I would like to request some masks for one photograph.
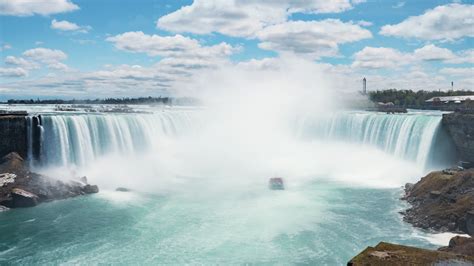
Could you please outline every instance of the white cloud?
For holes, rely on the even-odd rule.
[[[170,36],[148,35],[141,32],[128,32],[107,38],[106,40],[113,43],[116,48],[118,49],[136,53],[145,53],[151,56],[176,57],[180,57],[184,56],[189,57],[195,57],[206,58],[227,56],[232,54],[236,50],[232,46],[224,42],[213,46],[202,46],[197,40],[180,35]]]
[[[398,2],[398,3],[392,6],[392,8],[396,8],[395,9],[401,8],[405,6],[406,2]]]
[[[448,60],[447,59],[446,63],[457,64],[467,63],[474,64],[474,49],[469,49],[467,50],[459,51],[456,57]]]
[[[449,60],[456,58],[456,55],[450,50],[445,48],[441,48],[436,46],[432,44],[430,44],[415,50],[414,53],[415,58],[419,59],[420,60],[432,61]]]
[[[24,69],[20,67],[12,68],[8,68],[0,67],[0,76],[3,77],[23,77],[28,75],[28,72]]]
[[[411,64],[413,57],[409,54],[403,53],[395,49],[382,47],[366,47],[358,52],[354,54],[354,61],[352,65],[353,67],[370,68],[376,69],[379,68],[394,68],[402,65]]]
[[[7,56],[4,61],[5,61],[5,64],[9,65],[16,66],[20,67],[24,69],[35,69],[39,68],[39,65],[37,63],[29,61],[25,59],[20,57],[8,56]]]
[[[12,48],[13,47],[9,44],[6,43],[0,46],[0,51],[2,51],[7,50]]]
[[[23,55],[24,56],[32,60],[38,61],[44,63],[53,63],[67,59],[67,55],[63,52],[64,51],[51,49],[43,48],[33,48],[35,49],[31,49],[24,52]]]
[[[355,59],[352,65],[353,67],[372,68],[392,68],[398,66],[416,63],[420,63],[424,61],[439,61],[450,64],[474,63],[474,49],[465,50],[455,53],[446,48],[442,48],[432,44],[429,44],[414,50],[412,53],[404,52],[391,48],[379,47],[380,48],[370,47],[366,47],[362,50],[354,54]]]
[[[373,23],[369,21],[361,20],[359,21],[357,21],[356,24],[364,27],[368,27],[373,25]]]
[[[157,22],[157,27],[163,29],[174,32],[187,32],[199,34],[208,34],[213,32],[217,32],[231,36],[237,36],[250,37],[265,26],[285,21],[287,16],[285,10],[272,7],[250,3],[238,3],[238,1],[212,0],[195,0],[191,5],[185,6],[174,12],[159,18]]]
[[[48,68],[56,70],[65,71],[69,71],[70,69],[66,64],[59,62],[56,62],[48,64]]]
[[[51,14],[67,12],[74,11],[80,8],[69,0],[0,0],[0,15],[23,16],[31,16],[37,14],[45,16]]]
[[[474,68],[470,67],[472,68],[444,68],[439,71],[440,73],[452,76],[459,76],[474,77]]]
[[[63,51],[59,50],[43,48],[34,48],[23,52],[23,56],[35,62],[45,64],[49,69],[59,70],[63,71],[70,70],[68,66],[61,62],[67,59],[67,55]]]
[[[272,25],[286,21],[289,15],[296,12],[309,13],[335,13],[344,11],[350,9],[355,5],[365,1],[357,0],[350,1],[346,0],[272,0],[195,0],[191,5],[185,6],[176,11],[162,17],[157,20],[157,27],[163,29],[174,32],[186,32],[200,34],[206,34],[217,32],[227,35],[234,36],[247,37],[251,38],[260,30],[267,26]]]
[[[380,33],[387,36],[392,36],[408,38],[415,38],[425,40],[455,40],[464,37],[474,37],[474,20],[473,16],[474,12],[474,5],[454,4],[450,4],[442,6],[438,6],[433,9],[428,10],[422,15],[410,17],[398,24],[392,25],[386,25],[382,27]]]
[[[56,19],[53,19],[51,23],[51,28],[54,29],[62,31],[70,31],[82,33],[86,33],[92,28],[89,26],[80,26],[76,24],[65,20],[61,21],[57,21]]]
[[[95,40],[85,39],[73,39],[73,41],[78,43],[82,45],[93,44],[97,43],[96,42]]]
[[[265,28],[256,35],[262,41],[259,45],[260,49],[273,50],[282,53],[289,53],[300,54],[314,58],[318,58],[322,56],[334,56],[338,55],[338,45],[344,43],[353,42],[372,37],[370,31],[362,28],[358,25],[351,23],[345,23],[335,19],[328,19],[320,21],[290,21],[276,25],[270,26]]]

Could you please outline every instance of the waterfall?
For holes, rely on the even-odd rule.
[[[375,146],[389,153],[401,158],[417,162],[421,165],[426,165],[435,138],[439,128],[442,117],[440,114],[420,113],[398,114],[391,114],[368,112],[338,112],[322,119],[313,119],[306,117],[298,121],[298,133],[299,137],[308,138],[321,138],[347,141]]]
[[[151,114],[137,114],[133,113],[119,114],[43,114],[40,119],[41,134],[38,155],[40,165],[85,165],[101,156],[109,154],[132,154],[141,152],[151,149],[159,151],[160,141],[167,138],[176,138],[196,128],[200,119],[199,111],[193,110],[168,110]],[[296,127],[298,138],[309,139],[324,139],[340,141],[347,141],[375,146],[386,152],[407,160],[413,161],[423,166],[427,163],[442,118],[440,114],[426,113],[388,114],[369,112],[338,112],[325,117],[316,119],[309,116],[299,118]],[[31,139],[33,134],[29,133],[29,145],[33,146]],[[29,150],[30,159],[36,155]]]
[[[172,136],[176,137],[186,132],[193,121],[188,111],[176,111],[170,112],[164,111],[151,114],[52,114],[41,115],[42,126],[43,130],[41,138],[40,165],[85,165],[103,155],[112,154],[132,154],[145,151],[157,145],[161,139]]]

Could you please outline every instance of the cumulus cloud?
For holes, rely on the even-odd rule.
[[[2,44],[0,47],[0,51],[2,51],[7,50],[12,48],[13,47],[9,44],[5,43],[6,44]]]
[[[425,40],[455,40],[464,37],[474,37],[474,21],[473,17],[474,11],[474,5],[456,4],[456,3],[436,7],[428,10],[424,14],[417,16],[412,16],[398,24],[392,25],[386,25],[382,27],[380,32],[382,35],[409,38],[415,38]]]
[[[469,49],[467,50],[463,50],[458,52],[456,57],[452,58],[453,59],[446,60],[446,63],[454,64],[458,64],[467,63],[474,64],[474,49]]]
[[[354,5],[364,2],[360,0],[308,0],[304,1],[286,0],[211,0],[195,0],[191,5],[185,6],[176,11],[162,17],[157,20],[157,27],[163,29],[174,32],[186,32],[200,34],[207,34],[216,32],[231,36],[252,37],[260,30],[267,26],[285,22],[290,14],[299,12],[304,13],[338,13],[353,8]]]
[[[260,31],[257,35],[258,39],[262,41],[259,45],[260,49],[273,50],[282,53],[287,53],[302,54],[314,58],[319,58],[322,56],[334,56],[338,55],[338,45],[344,43],[353,42],[372,37],[371,32],[357,25],[350,22],[346,23],[335,19],[327,19],[320,21],[290,21],[267,27]]]
[[[471,68],[442,68],[439,72],[443,74],[454,76],[459,76],[474,77],[474,68],[470,67]]]
[[[69,0],[0,0],[0,15],[21,16],[31,16],[36,14],[45,16],[51,14],[67,12],[74,11],[80,8]]]
[[[445,48],[441,48],[436,46],[432,44],[430,44],[415,50],[414,53],[415,58],[422,60],[430,61],[449,60],[456,58],[456,55],[450,50]]]
[[[396,9],[404,7],[406,3],[404,2],[398,2],[398,3],[392,6],[392,8]]]
[[[39,68],[39,65],[36,63],[25,59],[21,57],[9,56],[7,56],[4,61],[5,61],[5,64],[8,65],[20,67],[24,69],[35,69]]]
[[[57,30],[62,31],[66,31],[83,33],[87,33],[91,28],[90,26],[80,26],[76,24],[65,20],[59,21],[58,21],[55,19],[53,19],[51,23],[51,28]]]
[[[107,97],[113,94],[124,96],[149,95],[157,95],[169,94],[168,90],[173,82],[177,80],[186,80],[187,76],[178,71],[170,72],[168,68],[163,68],[158,64],[149,67],[145,67],[137,65],[128,65],[108,66],[100,70],[88,72],[66,72],[61,75],[47,75],[34,80],[27,80],[1,84],[5,91],[11,94],[15,94],[21,91],[20,89],[28,87],[33,95],[43,95],[81,97],[89,97],[94,94],[94,97]]]
[[[393,68],[408,64],[412,62],[412,56],[408,54],[399,51],[395,49],[382,47],[366,47],[358,52],[354,54],[354,61],[352,65],[353,67],[370,68],[374,69],[381,68]]]
[[[43,48],[33,48],[35,49],[26,50],[22,55],[33,60],[38,61],[44,63],[53,63],[59,61],[61,61],[67,59],[67,55],[63,52],[64,51],[51,49]]]
[[[136,53],[145,53],[151,56],[174,57],[179,57],[210,58],[219,57],[231,55],[237,49],[224,42],[211,46],[202,46],[197,40],[179,35],[171,36],[147,35],[140,31],[138,32],[128,32],[107,38],[106,40],[113,43],[117,49]]]
[[[23,77],[28,75],[28,72],[24,69],[20,67],[12,68],[8,68],[0,67],[0,76],[3,77]]]
[[[39,63],[46,64],[47,67],[51,69],[65,71],[70,69],[65,64],[61,62],[67,59],[67,55],[63,51],[59,50],[43,48],[33,48],[35,49],[30,49],[23,52],[23,56],[34,62]]]
[[[362,50],[354,54],[354,61],[352,65],[354,67],[369,68],[391,68],[404,65],[426,61],[439,61],[450,64],[474,63],[474,49],[465,50],[455,53],[446,48],[442,48],[432,44],[428,44],[420,48],[416,49],[411,53],[407,52],[402,52],[393,48],[379,47],[366,47]]]

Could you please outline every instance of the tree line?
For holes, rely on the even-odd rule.
[[[129,98],[127,97],[123,98],[87,99],[73,99],[69,100],[57,99],[29,99],[25,100],[11,99],[7,100],[7,104],[169,104],[172,102],[172,98],[168,97],[154,97],[148,96],[150,97]]]
[[[434,97],[455,96],[474,95],[474,91],[468,90],[444,91],[432,91],[422,90],[418,91],[406,90],[389,89],[387,90],[381,90],[373,91],[369,92],[369,97],[371,101],[376,102],[381,102],[385,103],[392,102],[394,105],[408,107],[422,107],[427,104],[425,101]]]

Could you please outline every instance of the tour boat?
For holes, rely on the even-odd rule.
[[[280,177],[269,178],[269,188],[272,190],[284,190],[284,186],[283,179]]]

